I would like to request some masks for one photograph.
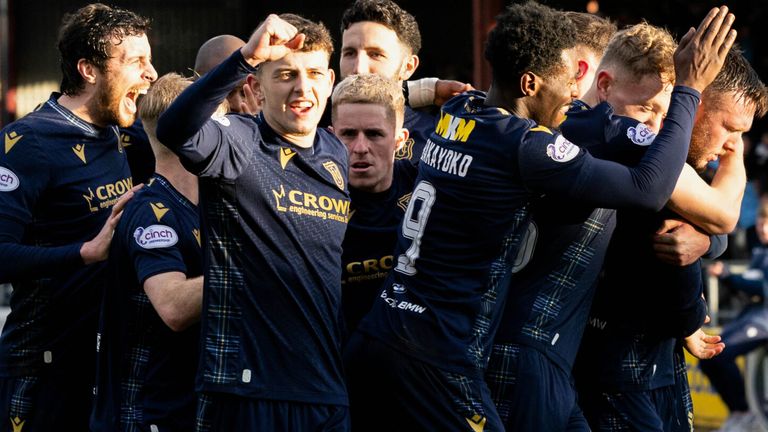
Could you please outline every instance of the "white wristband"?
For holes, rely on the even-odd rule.
[[[424,78],[414,81],[407,81],[408,91],[408,105],[414,108],[429,106],[434,105],[435,93],[435,89],[438,78]]]

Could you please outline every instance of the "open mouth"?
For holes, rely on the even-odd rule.
[[[303,100],[301,101],[296,101],[292,102],[289,106],[291,111],[298,115],[305,115],[311,111],[314,107],[314,104],[310,101]]]
[[[129,90],[124,99],[124,104],[127,109],[131,114],[135,114],[137,110],[137,100],[139,96],[147,93],[147,88],[135,88]]]
[[[373,165],[369,163],[360,161],[362,162],[356,162],[351,164],[350,166],[353,172],[359,172],[364,171],[371,167]]]

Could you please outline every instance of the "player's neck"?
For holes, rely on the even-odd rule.
[[[161,175],[167,179],[175,189],[196,206],[199,201],[198,186],[198,177],[188,172],[181,164],[178,158],[168,157],[156,159],[156,173]]]
[[[73,113],[74,115],[87,122],[102,127],[106,127],[107,125],[98,123],[89,106],[92,96],[86,92],[82,92],[76,95],[68,95],[64,94],[59,97],[58,102],[59,104]]]
[[[529,111],[525,103],[525,98],[518,95],[503,88],[492,84],[487,93],[485,104],[487,106],[493,106],[502,108],[510,112],[514,115],[521,118],[529,118]]]
[[[596,87],[593,86],[579,99],[591,107],[594,107],[600,103],[599,97],[598,96]]]

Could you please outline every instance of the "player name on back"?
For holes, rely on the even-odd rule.
[[[423,151],[421,158],[422,162],[438,170],[461,177],[465,177],[473,160],[472,156],[453,150],[444,148],[428,139]]]

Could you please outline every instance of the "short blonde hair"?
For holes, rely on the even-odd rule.
[[[161,145],[157,139],[156,134],[157,122],[160,115],[166,110],[179,94],[191,84],[191,80],[176,73],[168,73],[158,79],[141,99],[138,105],[138,113],[155,155],[157,157],[165,153],[170,153],[170,150]]]
[[[355,103],[376,104],[384,107],[387,113],[387,117],[395,120],[396,127],[402,127],[404,116],[404,97],[402,87],[398,82],[381,76],[377,74],[355,74],[347,77],[336,86],[332,94],[332,119],[336,120],[338,105],[346,103]]]
[[[675,73],[673,56],[678,44],[667,30],[652,25],[646,22],[642,22],[619,31],[613,36],[606,49],[605,53],[598,69],[603,69],[609,67],[619,68],[629,73],[636,78],[651,74],[659,76],[663,83],[674,83]]]

